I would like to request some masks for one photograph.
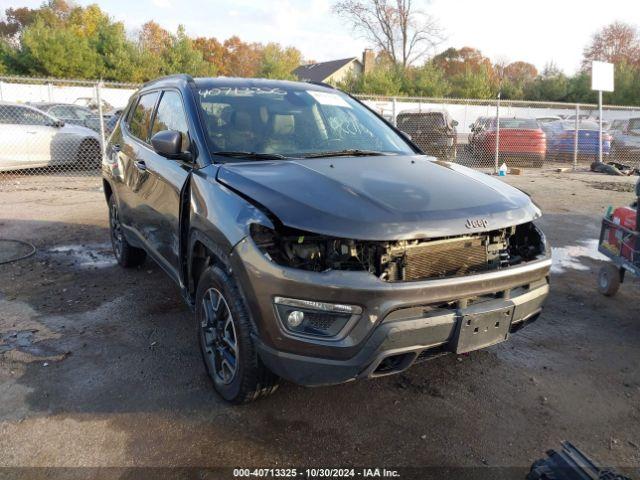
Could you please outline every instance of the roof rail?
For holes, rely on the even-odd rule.
[[[154,79],[144,83],[141,87],[146,87],[154,84],[158,82],[174,79],[178,80],[180,79],[184,80],[189,83],[194,83],[194,80],[192,76],[187,74],[173,74]]]
[[[336,90],[337,89],[333,86],[329,84],[324,82],[314,81],[307,80],[305,83],[313,84],[316,85],[332,89]]]

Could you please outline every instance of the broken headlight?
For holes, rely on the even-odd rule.
[[[267,258],[278,264],[313,271],[324,271],[329,269],[342,270],[368,270],[373,271],[375,261],[372,250],[368,247],[367,242],[358,242],[354,240],[339,239],[285,228],[278,232],[258,224],[252,224],[250,231],[252,239]]]

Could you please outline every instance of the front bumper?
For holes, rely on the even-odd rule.
[[[231,260],[235,275],[239,280],[257,330],[256,342],[262,360],[268,368],[283,378],[304,385],[318,385],[342,383],[359,377],[376,376],[402,371],[415,362],[454,349],[462,318],[467,314],[505,309],[509,312],[510,332],[537,318],[549,290],[547,278],[551,264],[549,256],[523,265],[476,275],[416,282],[392,283],[385,282],[365,272],[333,271],[318,273],[284,267],[267,260],[250,239],[246,238],[233,249]],[[313,338],[296,336],[285,329],[276,315],[273,302],[275,296],[283,296],[334,303],[359,305],[364,310],[358,320],[335,338]]]

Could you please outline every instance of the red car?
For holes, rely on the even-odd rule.
[[[535,119],[521,118],[499,118],[499,141],[498,150],[500,163],[504,162],[511,166],[531,167],[538,168],[542,167],[546,152],[546,135]],[[473,136],[471,148],[474,155],[491,164],[495,160],[496,144],[496,119],[494,118],[487,122],[482,130]]]

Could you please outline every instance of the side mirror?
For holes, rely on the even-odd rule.
[[[412,141],[412,137],[409,133],[402,131],[400,131],[400,132],[407,140]]]
[[[177,159],[190,160],[190,153],[182,151],[182,136],[180,132],[173,130],[164,130],[154,134],[151,139],[151,143],[154,149],[158,154],[170,159]]]
[[[457,127],[459,124],[460,123],[456,120],[452,120],[451,123],[451,124],[453,127]]]
[[[53,127],[57,128],[61,128],[65,126],[65,122],[62,120],[57,120],[53,122]]]

